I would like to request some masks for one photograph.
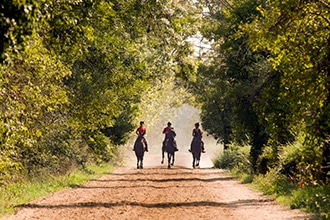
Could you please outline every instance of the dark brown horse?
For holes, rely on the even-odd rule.
[[[143,169],[143,162],[144,154],[146,150],[145,138],[142,136],[140,136],[136,139],[133,150],[135,151],[135,154],[137,158],[137,168],[139,169]]]
[[[162,150],[162,157],[161,164],[165,163],[164,162],[165,154],[166,150],[167,146],[166,148],[167,139],[163,141]],[[171,165],[173,166],[174,165],[175,157],[175,152],[173,152],[173,156],[171,157],[172,159]]]
[[[164,156],[164,152],[167,152],[168,160],[168,168],[170,168],[174,165],[174,161],[175,151],[177,151],[177,147],[176,142],[174,138],[176,135],[174,131],[172,129],[169,133],[169,135],[163,143],[162,152],[162,162],[163,164]],[[171,162],[172,159],[172,164]]]
[[[200,139],[196,139],[194,138],[191,144],[191,152],[193,157],[193,161],[192,164],[193,168],[199,167],[200,160],[201,156],[201,154],[203,147],[203,143]]]

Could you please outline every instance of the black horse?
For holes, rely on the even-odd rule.
[[[192,164],[193,168],[194,168],[198,167],[200,162],[201,154],[203,147],[203,142],[201,140],[197,139],[193,139],[192,143],[191,144],[191,152],[193,157],[193,161]]]
[[[168,139],[166,139],[163,141],[162,150],[162,157],[161,164],[165,163],[164,162],[165,155],[166,149],[166,144]],[[171,156],[172,160],[171,164],[172,166],[174,165],[175,157],[175,152],[174,150],[172,157]]]
[[[135,142],[133,150],[135,151],[135,154],[137,158],[137,168],[143,169],[143,160],[144,154],[146,150],[145,138],[142,136],[138,136],[138,137]]]
[[[177,147],[176,142],[174,138],[176,136],[175,132],[171,130],[169,133],[169,135],[166,139],[163,144],[162,153],[162,162],[163,164],[164,156],[164,152],[167,152],[168,160],[168,168],[170,168],[174,165],[174,161],[175,151],[177,151]],[[172,164],[171,162],[172,159]]]

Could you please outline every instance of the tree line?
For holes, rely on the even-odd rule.
[[[42,1],[36,0],[19,1],[5,0],[0,2],[0,70],[0,184],[4,184],[28,177],[37,177],[46,173],[59,174],[68,172],[72,167],[83,166],[89,162],[108,162],[115,158],[120,148],[128,139],[140,116],[155,113],[154,109],[170,103],[163,91],[178,87],[173,84],[175,76],[188,66],[186,63],[192,51],[190,44],[184,40],[197,31],[194,24],[198,19],[199,8],[190,1],[140,0],[46,0]]]
[[[17,180],[23,176],[36,175],[49,170],[53,173],[67,172],[72,166],[83,165],[89,161],[99,162],[113,160],[121,145],[125,143],[142,115],[154,119],[162,107],[170,105],[172,101],[165,93],[173,88],[190,92],[193,96],[183,100],[200,107],[203,128],[224,144],[225,150],[234,145],[250,145],[251,167],[255,173],[262,173],[291,164],[296,174],[306,181],[325,180],[329,158],[330,108],[329,99],[329,4],[329,0],[234,0],[201,0],[197,1],[167,0],[29,0],[22,2],[5,0],[0,3],[0,84],[0,183]],[[196,56],[191,38],[208,41],[210,49]],[[181,97],[173,101],[181,102]]]
[[[211,48],[201,59],[196,80],[189,82],[190,90],[197,95],[202,111],[203,128],[221,141],[226,149],[234,145],[251,145],[250,156],[251,167],[256,174],[265,173],[272,169],[290,172],[302,181],[310,183],[327,181],[330,162],[330,144],[329,140],[330,128],[329,64],[330,56],[330,2],[321,0],[299,0],[289,1],[273,0],[269,1],[259,0],[216,1],[212,0],[200,0],[206,9],[203,13],[203,20],[200,30],[204,38],[210,42]]]

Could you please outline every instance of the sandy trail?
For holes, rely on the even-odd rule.
[[[4,218],[13,220],[34,219],[91,219],[141,219],[145,220],[174,219],[194,220],[199,219],[254,220],[279,219],[309,219],[307,215],[297,210],[291,210],[256,192],[252,191],[245,185],[239,183],[224,171],[210,168],[212,164],[207,155],[202,154],[201,169],[192,169],[190,165],[191,162],[189,152],[179,152],[176,156],[176,165],[171,169],[167,169],[167,165],[160,165],[160,154],[146,154],[144,169],[135,169],[135,161],[125,167],[118,168],[112,173],[91,181],[81,186],[62,190],[53,194],[36,200],[22,206],[15,216]]]

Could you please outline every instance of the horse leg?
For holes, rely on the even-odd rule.
[[[142,154],[140,156],[140,169],[143,169],[143,162],[144,156],[144,152],[142,152]]]
[[[172,161],[171,165],[173,166],[174,165],[174,161],[175,153],[173,151],[172,157]]]
[[[202,153],[198,153],[196,160],[197,160],[196,165],[197,166],[199,166],[200,161],[200,157],[201,155],[200,154]]]
[[[195,157],[193,153],[193,158],[192,167],[195,168]]]
[[[164,163],[164,159],[165,155],[164,156],[165,152],[162,148],[162,159],[161,164],[163,164]]]
[[[168,153],[168,169],[172,168],[171,167],[170,163],[171,159],[171,153]]]

